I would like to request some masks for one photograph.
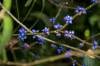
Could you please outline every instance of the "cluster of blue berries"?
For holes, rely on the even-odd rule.
[[[57,29],[60,28],[58,29],[62,28],[62,24],[61,26],[58,22],[58,24],[53,26],[55,27],[53,28]]]
[[[98,3],[98,0],[92,0],[93,3]]]
[[[28,37],[24,35],[27,33],[27,30],[23,29],[25,28],[20,28],[22,29],[19,29],[19,33],[20,33],[22,34],[17,37],[20,38],[22,41]]]
[[[26,42],[23,46],[22,44],[22,48],[24,48],[24,50],[28,50],[27,49],[29,46]]]
[[[45,29],[42,29],[42,32],[45,32],[48,36],[49,34],[49,28],[45,27]]]
[[[57,45],[51,44],[51,47],[55,48],[56,46]]]
[[[60,52],[61,54],[61,51],[65,50],[63,47],[59,46],[57,50],[59,54]]]
[[[55,18],[51,18],[50,21],[50,22],[54,24],[55,22]]]
[[[79,14],[86,14],[86,10],[84,10],[84,7],[81,7],[79,5],[75,11],[75,13],[77,13],[82,10],[83,11]]]
[[[73,50],[68,50],[67,52],[66,50],[65,57],[66,58],[70,58],[72,56],[71,51]]]
[[[37,40],[40,42],[38,43],[43,45],[45,42],[45,40],[41,39],[43,38],[37,37]],[[41,35],[38,36],[42,36],[42,37],[46,35],[41,34]]]
[[[75,66],[76,60],[73,61],[73,66]]]
[[[97,43],[98,45],[97,41],[94,41],[94,46],[92,46],[92,50],[96,49],[97,47]]]
[[[37,30],[33,29],[32,32],[35,33],[39,32],[39,30]],[[33,38],[36,38],[36,35],[33,35]]]
[[[66,20],[66,23],[68,23],[72,24],[72,16],[68,16],[70,15],[66,16],[65,15],[64,20]]]
[[[35,58],[39,58],[41,57],[37,54],[38,55],[34,55]]]
[[[66,30],[65,31],[64,37],[66,38],[70,38],[71,40],[74,39],[76,39],[70,35],[70,34],[74,35],[74,31],[70,31]]]

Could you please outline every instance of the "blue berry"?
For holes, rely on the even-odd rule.
[[[61,24],[59,27],[60,28],[62,28]]]
[[[54,28],[57,29],[58,27],[58,25],[54,25]]]
[[[63,47],[59,46],[58,48],[61,49]]]
[[[85,66],[85,64],[81,65],[84,66]]]
[[[74,31],[71,31],[71,34],[74,35]]]
[[[66,23],[69,23],[69,21],[66,21]]]
[[[73,63],[73,66],[75,66],[75,63]]]
[[[24,32],[20,29],[19,32],[20,33]]]
[[[69,31],[68,30],[64,30],[66,31],[64,32],[68,34]]]
[[[78,13],[79,11],[80,10],[75,10],[75,13]]]
[[[86,11],[84,10],[81,11],[83,12],[81,13],[86,14]]]
[[[92,46],[92,50],[96,49],[94,48],[96,47]]]
[[[76,60],[73,61],[76,63]]]
[[[80,62],[82,62],[82,59],[80,59]]]
[[[22,38],[21,34],[20,36],[19,34],[18,38]]]
[[[46,30],[42,29],[42,33],[43,32]]]
[[[62,50],[65,50],[63,47]]]
[[[33,38],[36,38],[36,35],[33,35]]]
[[[21,38],[22,42],[24,39],[22,36]]]
[[[77,9],[79,10],[83,10],[82,9],[79,5]]]
[[[28,38],[26,37],[28,36],[24,36],[24,39]]]
[[[94,46],[96,50],[97,47],[98,46]]]
[[[30,46],[26,43],[23,45],[21,46],[25,49],[23,50],[27,50],[27,47]]]
[[[27,30],[24,30],[25,35],[27,32]]]
[[[22,36],[24,36],[24,33],[21,33]]]
[[[80,8],[83,10],[84,10],[84,7]]]
[[[68,37],[68,34],[63,35],[66,37]]]
[[[79,43],[79,46],[82,46],[82,43]]]
[[[71,20],[67,21],[71,24],[72,24],[72,21]]]
[[[31,31],[34,33],[38,32],[34,29]]]
[[[97,41],[94,41],[94,45],[97,45],[98,44]]]
[[[61,35],[61,33],[57,33],[57,36],[60,37]]]

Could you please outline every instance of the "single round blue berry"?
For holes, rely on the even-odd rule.
[[[75,66],[75,63],[73,63],[73,66]]]
[[[68,34],[63,35],[66,37],[68,37]]]
[[[27,39],[27,36],[24,36],[24,39]]]
[[[24,39],[22,36],[21,38],[22,42]]]
[[[23,28],[21,28],[21,30],[26,30]]]
[[[68,34],[70,32],[67,30],[65,30],[65,33]]]
[[[57,29],[58,27],[58,25],[54,25],[54,28]]]
[[[79,46],[82,46],[82,43],[79,43]]]
[[[50,22],[52,22],[52,19],[50,19]]]
[[[75,13],[78,13],[79,11],[80,10],[75,10]]]
[[[98,44],[97,41],[94,41],[94,45],[97,45]]]
[[[49,34],[49,31],[47,31],[46,34]]]
[[[55,18],[52,18],[53,21],[55,21]]]
[[[96,47],[92,46],[92,50],[96,49],[94,48]]]
[[[63,47],[62,50],[65,50]]]
[[[33,35],[33,38],[36,38],[36,35]]]
[[[58,49],[61,49],[63,47],[59,46]]]
[[[66,21],[67,19],[67,21],[71,19],[67,18]]]
[[[59,27],[60,28],[62,28],[61,24]]]
[[[24,32],[20,29],[19,32],[20,33]]]
[[[27,32],[27,30],[24,30],[25,35]]]
[[[83,10],[82,9],[79,5],[77,9],[79,10]]]
[[[71,34],[74,35],[74,31],[71,31]]]
[[[34,33],[38,32],[34,29],[31,31]]]
[[[81,13],[86,14],[86,11],[84,10],[81,11],[83,12]]]
[[[72,16],[71,17],[70,15],[69,20],[72,20]]]
[[[76,63],[76,60],[73,61]]]
[[[97,46],[93,46],[95,47],[96,50],[97,48]]]
[[[80,62],[82,62],[82,59],[80,59]]]
[[[71,20],[67,21],[71,24],[72,24],[72,21]]]
[[[84,10],[84,7],[80,8],[83,10]]]
[[[44,29],[42,29],[42,32],[44,32]]]
[[[84,66],[85,66],[85,64],[81,65]]]
[[[57,36],[60,37],[61,35],[61,33],[58,33]]]
[[[21,34],[20,36],[19,34],[18,38],[22,38]]]
[[[66,23],[68,23],[70,22],[66,20]]]

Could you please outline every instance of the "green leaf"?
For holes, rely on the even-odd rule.
[[[40,19],[44,22],[47,27],[51,26],[50,25],[49,21],[49,17],[43,13],[39,12],[33,12],[35,13],[31,13],[30,16],[40,17]]]
[[[86,39],[89,39],[90,37],[90,30],[86,29],[88,30],[85,30],[84,34]]]
[[[83,60],[82,64],[85,64],[85,66],[99,66],[98,61],[98,59],[96,58],[91,58],[87,55],[86,54]]]
[[[12,0],[3,0],[3,6],[8,10],[10,10],[11,6]]]
[[[92,15],[89,19],[89,22],[92,27],[93,27],[95,23],[99,18],[100,17],[96,15]]]
[[[3,62],[7,62],[8,59],[7,58],[6,50],[4,48],[3,52],[2,57],[3,55]]]
[[[5,16],[3,20],[4,25],[3,28],[4,33],[2,34],[0,42],[0,55],[3,51],[3,50],[9,41],[11,37],[13,28],[13,23],[11,22],[13,22],[11,17],[9,16]]]
[[[25,7],[29,6],[31,4],[32,0],[27,0],[26,5],[25,3]]]

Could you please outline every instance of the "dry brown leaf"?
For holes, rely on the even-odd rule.
[[[86,52],[89,53],[88,55],[90,58],[96,58],[93,56],[89,55],[89,54],[94,54],[94,52],[90,49]]]

